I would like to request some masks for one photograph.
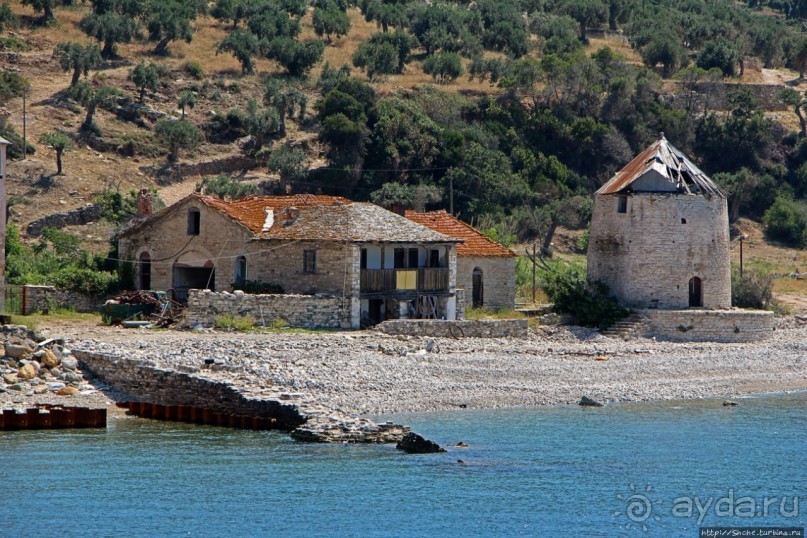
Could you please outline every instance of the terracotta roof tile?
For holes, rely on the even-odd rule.
[[[262,232],[266,219],[266,209],[271,208],[276,210],[292,207],[302,208],[317,206],[330,206],[335,203],[348,204],[352,201],[342,197],[305,194],[307,195],[275,196],[252,196],[230,201],[225,201],[217,198],[204,196],[197,197],[206,204],[218,210],[240,223],[255,233]]]
[[[492,240],[471,226],[454,217],[443,210],[421,213],[407,210],[405,214],[406,218],[448,236],[463,239],[463,243],[457,245],[457,256],[482,256],[513,257],[517,256],[511,250]]]

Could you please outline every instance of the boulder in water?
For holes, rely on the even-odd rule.
[[[577,405],[583,406],[602,407],[604,404],[593,399],[585,395],[583,395]]]
[[[396,448],[404,451],[410,454],[420,454],[445,452],[445,449],[442,448],[437,444],[413,432],[409,432],[403,437],[401,441],[397,443]]]

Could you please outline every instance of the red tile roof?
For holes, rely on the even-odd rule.
[[[206,196],[198,196],[201,201],[227,215],[248,228],[254,233],[261,233],[266,219],[266,209],[271,208],[276,210],[294,207],[301,209],[306,207],[325,206],[331,206],[337,203],[350,205],[351,201],[342,197],[321,195],[301,194],[303,195],[279,196],[252,196],[230,201],[225,201],[217,198]]]
[[[457,256],[467,256],[516,257],[515,253],[508,248],[492,240],[471,226],[461,221],[443,210],[421,213],[407,210],[405,214],[406,218],[448,236],[464,240],[464,243],[457,244]]]
[[[120,237],[132,235],[143,226],[195,201],[208,206],[248,229],[255,239],[318,240],[363,242],[432,243],[462,243],[462,238],[448,235],[370,203],[353,202],[345,198],[319,195],[255,196],[228,201],[195,193],[190,195],[148,219],[137,222],[121,233]],[[271,212],[271,219],[266,218]]]

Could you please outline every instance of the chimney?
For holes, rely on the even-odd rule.
[[[299,216],[299,209],[294,206],[290,206],[285,209],[285,216],[287,220],[292,221],[296,220]]]
[[[153,213],[153,200],[151,191],[148,189],[141,189],[138,194],[137,199],[137,213],[138,217],[149,218]]]

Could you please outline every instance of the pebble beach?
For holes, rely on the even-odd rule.
[[[628,402],[704,398],[731,398],[747,394],[807,390],[807,328],[779,327],[771,338],[760,342],[741,344],[659,342],[649,339],[622,340],[605,337],[592,330],[575,327],[542,326],[523,339],[442,339],[385,335],[372,331],[310,334],[165,331],[110,329],[65,339],[65,348],[102,352],[151,361],[156,366],[233,382],[247,394],[258,396],[270,390],[299,394],[326,408],[352,415],[374,415],[462,408],[488,408],[572,404],[585,395],[602,402]],[[0,393],[0,400],[24,394]],[[72,398],[96,397],[92,393]]]

